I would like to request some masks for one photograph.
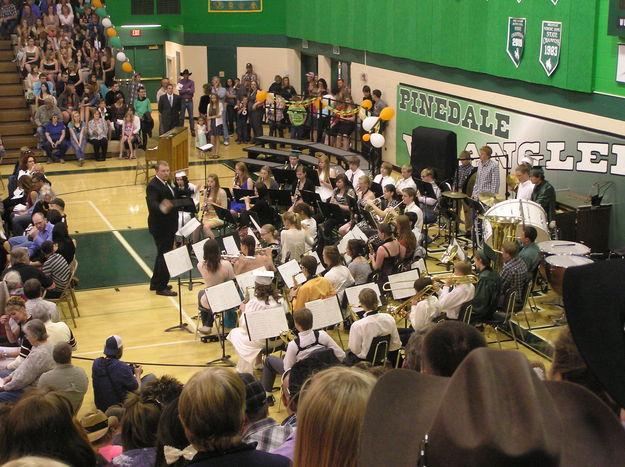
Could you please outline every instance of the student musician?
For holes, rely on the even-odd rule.
[[[412,300],[410,310],[407,315],[412,327],[404,328],[399,328],[398,330],[402,344],[405,346],[409,339],[411,334],[415,331],[419,331],[429,325],[434,318],[438,317],[441,313],[441,306],[436,295],[432,293],[426,297],[419,299],[415,296]],[[415,280],[414,287],[418,296],[427,286],[433,286],[433,280],[429,277],[424,277]]]
[[[267,270],[275,270],[275,268],[271,254],[257,253],[256,246],[256,241],[254,237],[250,235],[243,235],[240,240],[240,252],[241,254],[234,264],[234,272],[236,276],[252,270],[260,268],[264,266]]]
[[[266,357],[263,368],[261,381],[266,393],[268,399],[273,400],[272,390],[275,380],[275,376],[278,374],[282,375],[287,371],[297,362],[304,359],[309,356],[314,352],[325,349],[331,349],[338,360],[341,361],[345,358],[345,353],[329,335],[324,330],[313,331],[313,316],[311,311],[306,308],[294,310],[293,315],[295,326],[299,336],[288,344],[284,359],[273,356]]]
[[[395,185],[398,192],[402,192],[406,188],[410,188],[417,190],[416,184],[412,177],[413,170],[411,164],[404,164],[401,168],[401,178],[397,181]]]
[[[454,285],[452,280],[448,278],[439,295],[439,300],[442,310],[446,315],[448,319],[460,320],[460,312],[462,305],[466,302],[473,300],[475,293],[475,288],[473,284],[469,283],[458,284]],[[454,264],[454,276],[467,276],[472,273],[470,264],[464,261],[460,261]]]
[[[371,189],[371,179],[366,175],[359,178],[356,191],[356,200],[359,209],[364,209],[368,201],[372,201],[375,199],[375,195]],[[354,225],[359,225],[359,228],[366,230],[370,228],[366,220],[361,219],[361,216],[357,213],[352,213],[352,217],[351,221],[343,225],[339,230],[339,234],[342,238]]]
[[[258,181],[254,186],[254,197],[248,196],[241,198],[245,205],[245,211],[238,213],[234,212],[232,213],[234,217],[239,217],[239,225],[242,227],[247,227],[251,224],[250,216],[255,216],[259,225],[269,224],[273,224],[277,215],[273,208],[270,205],[271,201],[267,187],[262,181]],[[255,198],[255,203],[252,205],[252,198]]]
[[[350,239],[347,244],[346,249],[346,253],[351,259],[348,268],[354,279],[354,285],[359,285],[367,283],[369,277],[372,271],[369,261],[365,256],[365,252],[366,244],[364,240],[360,239]]]
[[[356,156],[352,156],[348,161],[349,169],[345,171],[345,175],[347,178],[351,186],[354,187],[356,186],[357,182],[361,177],[366,175],[360,168],[360,158]]]
[[[479,249],[474,257],[475,267],[479,274],[479,279],[475,287],[475,294],[472,306],[472,317],[476,319],[483,320],[491,319],[497,308],[501,285],[499,275],[492,269],[490,260],[483,249]]]
[[[217,215],[214,206],[222,208],[227,208],[227,196],[225,190],[221,189],[218,175],[214,174],[208,174],[206,181],[204,196],[201,204],[200,215],[200,221],[202,225],[194,233],[194,242],[199,241],[201,229],[205,236],[214,239],[215,237],[211,229],[222,227],[224,223]]]
[[[378,227],[378,237],[382,243],[374,254],[370,254],[371,265],[373,270],[379,273],[377,283],[381,286],[388,281],[388,276],[394,272],[398,262],[405,257],[406,249],[395,238],[393,234],[391,225],[386,223],[381,223]]]
[[[383,186],[383,193],[378,207],[376,205],[375,200],[367,200],[366,204],[371,211],[372,209],[378,221],[383,221],[387,214],[394,210],[399,214],[399,206],[402,202],[397,196],[396,188],[394,184],[387,184]]]
[[[408,215],[399,215],[396,220],[396,235],[400,245],[406,249],[405,258],[412,258],[417,248],[417,240],[412,228],[413,228]]]
[[[305,229],[302,228],[301,221],[298,215],[292,212],[287,212],[283,214],[283,224],[284,228],[280,234],[281,252],[281,262],[284,263],[290,260],[294,260],[299,261],[306,251],[306,245],[312,246],[314,242],[307,233]]]
[[[382,162],[380,169],[380,173],[374,178],[373,182],[378,184],[382,186],[383,188],[390,184],[391,185],[395,186],[396,181],[391,175],[393,168],[392,164],[388,162]]]
[[[304,166],[300,165],[296,170],[296,183],[292,186],[291,191],[292,198],[293,204],[289,210],[292,211],[294,205],[302,201],[301,195],[301,191],[306,191],[315,192],[315,187],[312,181],[308,179],[306,170]]]
[[[229,333],[227,338],[234,348],[238,356],[237,366],[236,368],[239,373],[252,373],[255,368],[260,369],[262,364],[262,356],[261,352],[266,346],[266,340],[251,341],[248,334],[246,322],[246,314],[283,306],[283,302],[276,289],[273,284],[274,274],[272,271],[254,271],[255,285],[253,295],[247,303],[242,303],[240,307],[240,317],[239,321],[240,325]],[[270,339],[270,350],[274,347],[273,343]]]
[[[322,253],[323,262],[327,267],[324,277],[331,282],[333,288],[338,296],[340,303],[343,299],[344,291],[345,289],[354,285],[355,281],[348,267],[344,265],[344,260],[337,247],[335,246],[325,246]]]
[[[319,159],[317,171],[319,176],[320,186],[324,187],[329,190],[333,189],[330,179],[332,178],[336,178],[336,170],[330,167],[330,163],[328,155],[321,155]]]
[[[299,154],[294,152],[295,153],[291,153],[288,157],[288,161],[285,164],[283,168],[285,170],[291,170],[296,171],[298,167],[302,166],[302,165],[299,158]]]
[[[349,350],[347,351],[344,363],[347,365],[353,365],[361,361],[366,359],[372,341],[375,337],[389,335],[391,336],[389,348],[389,359],[394,362],[394,358],[390,354],[398,351],[401,346],[401,342],[395,320],[389,313],[379,313],[379,301],[377,295],[373,289],[366,288],[360,291],[359,297],[360,305],[364,311],[363,318],[356,321],[351,325],[349,336]]]
[[[441,191],[434,179],[434,171],[430,168],[426,168],[421,171],[421,180],[426,183],[430,184],[435,195],[434,198],[428,196],[422,195],[417,196],[417,200],[419,207],[424,212],[424,223],[429,224],[436,222],[437,216],[436,211],[441,195]]]
[[[175,173],[174,193],[176,199],[189,199],[193,200],[193,204],[189,204],[181,207],[178,211],[178,226],[180,228],[189,221],[191,217],[195,217],[197,213],[196,198],[196,186],[192,183],[190,183],[184,171],[180,171]]]
[[[261,229],[259,233],[261,240],[261,245],[263,248],[271,250],[272,254],[273,264],[281,264],[281,246],[279,236],[279,232],[274,225],[270,224],[261,225]]]
[[[417,215],[417,220],[415,223],[415,230],[421,232],[424,224],[424,217],[423,212],[415,202],[416,195],[417,193],[415,189],[411,188],[405,188],[402,192],[402,202],[404,206],[403,214],[408,214],[406,213],[412,212]]]
[[[231,263],[221,257],[221,253],[219,245],[217,241],[213,239],[209,239],[204,243],[203,252],[203,260],[198,263],[197,267],[203,279],[206,288],[214,286],[235,278],[234,270]],[[203,334],[210,334],[214,321],[214,317],[205,294],[204,288],[198,292],[198,307],[203,325],[197,330]]]
[[[313,216],[313,209],[308,203],[303,202],[294,206],[293,212],[299,215],[302,226],[310,237],[315,242],[317,238],[317,222]]]
[[[254,183],[251,177],[250,177],[248,169],[245,163],[241,162],[237,162],[235,166],[235,176],[233,180],[233,189],[253,190]],[[232,202],[230,207],[232,211],[239,212],[245,210],[245,204],[242,202]]]
[[[258,181],[260,181],[265,184],[266,188],[272,190],[279,190],[279,185],[273,177],[272,169],[268,166],[262,166],[259,172],[259,177]]]
[[[293,300],[293,310],[304,308],[306,303],[315,300],[337,295],[329,280],[324,277],[318,276],[316,274],[318,263],[314,256],[304,256],[300,262],[300,266],[303,274],[306,278],[306,282],[293,288],[290,293]]]
[[[356,196],[354,191],[350,188],[348,179],[345,174],[338,174],[335,181],[336,187],[333,195],[327,202],[338,205],[346,216],[349,217],[350,211],[349,198],[355,199]],[[339,224],[339,220],[332,218],[327,218],[323,223],[323,230],[326,237],[330,236],[331,231]]]

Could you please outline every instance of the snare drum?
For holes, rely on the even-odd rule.
[[[538,243],[539,250],[546,256],[555,255],[565,255],[588,256],[591,252],[590,248],[583,244],[575,242],[559,240],[551,240]]]
[[[567,268],[580,266],[593,263],[592,259],[582,256],[577,256],[569,254],[555,254],[545,258],[545,270],[548,282],[554,291],[560,296],[562,296],[563,280],[565,272]]]
[[[531,226],[537,229],[537,242],[543,242],[551,239],[548,227],[547,215],[544,210],[538,203],[528,200],[511,199],[499,203],[490,208],[485,214],[485,218],[491,216],[501,218],[520,219],[516,229],[517,238],[523,230],[525,226]],[[488,221],[484,221],[484,240],[490,245],[491,243],[490,238],[492,235],[492,227]]]

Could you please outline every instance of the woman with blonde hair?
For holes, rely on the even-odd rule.
[[[332,178],[336,178],[337,174],[335,169],[330,167],[330,163],[328,155],[323,155],[319,157],[318,173],[321,186],[326,188],[329,190],[333,190],[333,188],[330,179]]]
[[[298,214],[289,211],[283,214],[283,222],[284,228],[281,232],[280,238],[281,248],[281,262],[284,263],[290,260],[294,260],[299,261],[306,250],[306,245],[313,245],[313,240],[302,227],[300,218]]]
[[[297,415],[297,434],[293,462],[294,467],[353,467],[357,466],[359,439],[363,424],[367,403],[376,380],[371,374],[355,368],[333,367],[315,374],[303,387],[300,392]]]
[[[254,182],[249,173],[247,166],[244,162],[237,162],[235,166],[235,176],[233,180],[233,189],[254,190]],[[242,200],[241,202],[231,201],[230,208],[233,213],[241,212],[246,210],[246,205]]]
[[[201,208],[200,213],[202,226],[198,228],[194,234],[194,243],[199,240],[200,229],[202,229],[205,236],[214,240],[215,236],[211,230],[223,226],[224,222],[218,217],[214,206],[222,208],[227,208],[227,196],[225,191],[220,187],[219,176],[215,174],[208,174],[206,180],[205,191],[204,196],[201,202]]]
[[[79,111],[73,111],[71,114],[71,120],[68,127],[70,138],[70,143],[74,150],[79,166],[84,166],[85,150],[87,139],[86,123],[81,118]]]

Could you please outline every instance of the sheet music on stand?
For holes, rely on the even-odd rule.
[[[230,255],[239,255],[240,251],[237,245],[233,236],[229,236],[227,237],[223,237],[222,241],[223,241],[224,248],[227,254]]]
[[[189,221],[180,228],[176,233],[177,236],[188,237],[199,227],[201,226],[200,222],[194,217],[192,217]]]
[[[419,258],[418,260],[412,263],[411,268],[412,269],[417,269],[420,273],[420,275],[424,273],[428,274],[427,273],[427,267],[424,259],[423,258]]]
[[[192,248],[198,261],[199,262],[203,261],[203,259],[204,251],[203,253],[204,245],[211,238],[207,238],[205,239],[200,241],[193,244],[192,243]]]
[[[324,299],[320,299],[309,302],[306,302],[305,306],[310,310],[313,316],[313,329],[316,330],[321,329],[341,323],[344,320],[338,300],[338,296],[334,295]]]
[[[233,279],[228,281],[205,289],[206,297],[213,313],[219,313],[239,306],[242,301],[240,297],[239,292]]]
[[[255,287],[255,279],[254,274],[253,276],[254,271],[265,271],[267,270],[265,266],[260,267],[255,269],[235,276],[235,279],[243,295],[247,289]]]
[[[334,192],[330,189],[325,186],[316,186],[315,191],[320,197],[322,201],[326,202],[327,200],[333,196]]]
[[[322,273],[325,269],[316,251],[311,251],[306,254],[307,256],[311,256],[315,258],[317,260],[318,266],[317,264],[316,274],[318,275]]]
[[[415,280],[420,277],[420,271],[417,269],[413,269],[408,271],[387,276],[391,285],[392,295],[395,300],[399,300],[407,298],[416,294],[416,290],[412,286]]]
[[[351,239],[361,239],[367,243],[368,237],[362,231],[358,226],[354,226],[341,240],[338,245],[339,253],[344,254],[346,250],[348,241]]]
[[[193,267],[186,244],[185,245],[174,250],[172,250],[164,254],[164,258],[170,275],[172,277],[178,276],[192,269]]]
[[[293,275],[296,275],[296,279],[299,285],[300,285],[307,281],[297,261],[295,260],[291,260],[277,267],[285,283],[289,289],[294,286]]]
[[[379,287],[377,283],[372,282],[368,283],[350,287],[345,289],[345,294],[346,292],[348,302],[352,307],[352,311],[356,312],[364,310],[360,305],[359,298],[359,294],[361,290],[368,288],[373,289],[380,301],[380,292]]]
[[[284,308],[280,305],[272,308],[245,313],[245,323],[250,341],[264,340],[278,337],[281,333],[289,330]]]

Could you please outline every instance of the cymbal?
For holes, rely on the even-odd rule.
[[[443,192],[442,191],[442,196],[453,199],[460,199],[469,197],[464,193],[462,192],[447,191]]]
[[[483,203],[491,207],[496,204],[500,202],[504,201],[504,197],[500,195],[494,193],[488,192],[483,192],[478,195],[479,200]]]

